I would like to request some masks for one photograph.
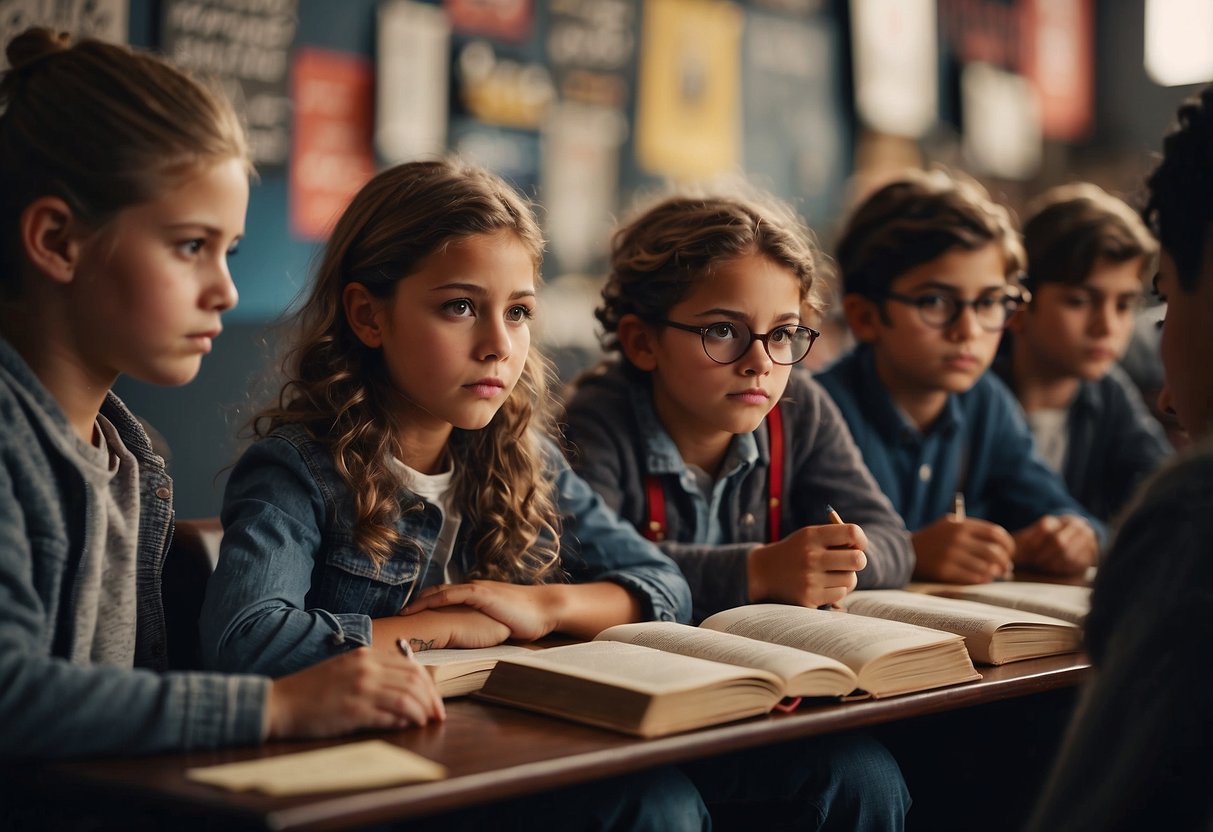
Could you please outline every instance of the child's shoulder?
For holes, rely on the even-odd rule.
[[[584,371],[569,383],[566,393],[566,412],[593,412],[613,416],[628,405],[638,392],[647,387],[647,379],[640,377],[634,372],[630,373],[620,360],[606,360]]]

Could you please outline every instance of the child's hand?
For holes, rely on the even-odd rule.
[[[917,560],[914,575],[915,579],[971,584],[988,582],[1011,571],[1016,544],[1010,533],[1001,526],[979,518],[957,519],[949,514],[911,535]]]
[[[1076,515],[1047,515],[1015,534],[1016,549],[1014,561],[1025,566],[1058,575],[1072,575],[1081,573],[1097,561],[1099,549],[1098,539],[1094,530],[1084,518]]]
[[[856,586],[856,574],[868,564],[863,550],[869,545],[866,536],[859,526],[853,524],[804,526],[777,543],[758,546],[749,553],[747,572],[750,600],[770,600],[812,607],[837,603]]]
[[[424,610],[439,610],[453,606],[464,606],[483,614],[509,629],[507,637],[522,641],[532,641],[547,635],[556,628],[559,618],[552,604],[545,603],[550,594],[544,591],[550,587],[518,585],[497,581],[475,580],[467,583],[432,586],[422,591],[413,602],[400,612],[408,617]],[[457,630],[452,633],[454,639],[458,634]],[[448,646],[464,646],[457,643]]]
[[[265,720],[268,738],[332,737],[367,728],[387,729],[426,724],[430,720],[443,721],[446,715],[442,701],[426,668],[399,655],[394,661],[385,660],[367,648],[359,648],[272,682],[267,702]]]

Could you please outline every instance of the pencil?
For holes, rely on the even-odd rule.
[[[827,515],[831,524],[843,525],[844,522],[838,513],[831,505],[827,504],[826,509]],[[826,604],[816,607],[820,610],[829,610],[838,609],[837,605],[833,604]]]
[[[396,643],[401,653],[406,659],[415,660],[415,656],[413,651],[407,640],[403,638],[397,638]]]
[[[965,500],[963,492],[959,491],[955,494],[953,503],[952,516],[955,521],[964,521],[966,517]]]

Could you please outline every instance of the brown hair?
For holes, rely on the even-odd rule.
[[[97,231],[124,208],[153,198],[208,163],[231,158],[248,159],[246,136],[229,102],[158,58],[125,47],[87,39],[73,45],[68,35],[33,27],[10,41],[5,52],[11,67],[0,80],[0,256],[0,284],[15,290],[22,255],[17,233],[20,214],[35,199],[49,194],[62,198],[85,229]]]
[[[980,183],[956,178],[941,170],[911,172],[873,192],[852,214],[836,244],[836,258],[846,294],[857,294],[879,301],[895,278],[956,248],[975,250],[993,242],[1000,248],[1007,278],[1014,280],[1022,270],[1025,258],[1022,246],[1008,210],[992,200]]]
[[[1024,282],[1031,290],[1041,284],[1080,285],[1099,261],[1122,263],[1139,257],[1143,259],[1141,276],[1152,275],[1156,266],[1158,245],[1138,214],[1125,203],[1091,183],[1073,183],[1048,190],[1028,207],[1029,217],[1022,226],[1027,260],[1027,272]]]
[[[348,485],[354,504],[355,543],[376,563],[386,562],[403,541],[394,524],[402,513],[399,476],[391,468],[398,426],[391,403],[398,397],[388,377],[381,350],[368,348],[358,339],[346,319],[342,302],[343,287],[357,281],[379,298],[391,297],[398,283],[416,271],[427,256],[460,239],[505,230],[513,233],[532,255],[537,277],[543,250],[542,234],[528,205],[501,179],[482,169],[447,160],[399,164],[375,176],[357,193],[336,224],[305,302],[292,319],[296,332],[283,367],[287,379],[275,404],[253,419],[253,432],[261,437],[284,425],[298,424],[331,449],[338,473]],[[551,427],[547,410],[549,366],[532,348],[515,389],[484,430],[454,430],[449,445],[457,462],[452,489],[466,525],[477,530],[477,565],[468,576],[515,582],[537,582],[559,576],[557,511],[550,478],[546,477],[539,433]]]
[[[769,195],[756,193],[748,196],[668,197],[643,210],[613,234],[610,256],[610,273],[595,315],[603,327],[603,348],[620,350],[616,334],[621,317],[631,313],[652,324],[664,320],[670,308],[687,295],[695,283],[717,266],[744,255],[759,254],[789,269],[799,279],[801,304],[808,312],[819,313],[823,306],[819,277],[820,267],[812,233],[789,206]]]

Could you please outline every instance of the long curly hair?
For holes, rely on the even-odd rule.
[[[395,525],[403,512],[421,510],[421,503],[402,505],[401,482],[391,463],[401,425],[393,404],[400,397],[388,378],[381,350],[368,348],[358,339],[345,317],[341,294],[348,283],[362,283],[375,297],[386,298],[434,252],[460,239],[505,230],[514,233],[533,258],[537,278],[544,248],[540,229],[529,206],[502,180],[481,168],[445,160],[405,163],[378,174],[359,191],[336,224],[306,300],[291,321],[294,333],[282,367],[286,380],[274,404],[253,418],[253,434],[262,437],[283,425],[300,425],[331,449],[338,473],[349,487],[354,505],[354,541],[377,565],[385,562],[403,545],[418,545],[401,537]],[[527,584],[559,579],[559,521],[552,484],[546,473],[538,436],[552,425],[547,407],[550,365],[531,349],[515,389],[483,430],[453,430],[448,446],[456,462],[452,485],[454,501],[468,527],[476,529],[476,564],[468,576]]]
[[[629,313],[649,323],[659,322],[704,277],[727,262],[751,254],[759,254],[788,269],[797,279],[802,310],[810,314],[819,314],[824,306],[820,277],[820,259],[810,230],[787,204],[754,188],[744,194],[671,195],[640,211],[613,235],[610,256],[610,272],[602,293],[602,303],[594,312],[602,327],[603,349],[622,352],[617,335],[619,321]]]

